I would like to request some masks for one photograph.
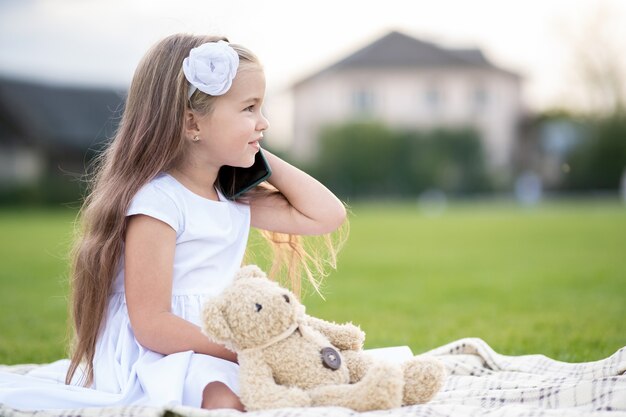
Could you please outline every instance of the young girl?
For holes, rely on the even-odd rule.
[[[269,152],[264,151],[272,171],[269,189],[252,191],[239,201],[227,201],[215,184],[221,166],[251,167],[269,124],[261,112],[265,91],[265,77],[259,61],[250,51],[223,38],[174,34],[155,45],[141,61],[133,78],[122,119],[115,138],[102,157],[91,190],[81,211],[82,233],[75,248],[72,275],[72,313],[75,330],[75,342],[70,364],[59,362],[32,375],[19,377],[0,373],[0,402],[22,409],[139,404],[181,404],[209,408],[243,408],[238,398],[238,370],[236,355],[205,337],[199,327],[203,301],[226,287],[242,263],[250,226],[270,232],[270,240],[286,245],[294,256],[306,263],[308,256],[294,236],[327,234],[339,228],[347,215],[341,202],[319,182]],[[58,384],[59,371],[65,372],[65,385]]]

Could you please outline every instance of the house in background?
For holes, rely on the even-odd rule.
[[[88,158],[114,133],[126,92],[85,87],[54,86],[32,81],[17,80],[5,77],[0,79],[0,187],[7,187],[31,184],[49,176],[82,175],[88,162]]]
[[[520,88],[520,76],[491,64],[479,49],[447,49],[394,31],[349,56],[294,85],[294,125],[292,155],[301,160],[311,159],[316,155],[318,137],[323,126],[361,118],[372,118],[394,127],[425,129],[440,127],[475,127],[482,137],[489,164],[496,168],[508,168],[518,135],[518,127],[523,111]]]

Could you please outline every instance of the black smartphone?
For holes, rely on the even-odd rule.
[[[263,153],[261,148],[256,154],[254,164],[250,167],[246,168],[227,166],[222,166],[218,173],[217,187],[228,200],[233,200],[250,190],[271,176],[271,169]]]

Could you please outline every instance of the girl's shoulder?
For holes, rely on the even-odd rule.
[[[172,182],[172,178],[165,174],[159,174],[158,176],[142,186],[132,199],[126,215],[129,216],[141,214],[156,218],[168,224],[178,232],[180,232],[184,222],[184,215],[180,199],[180,193],[176,188],[176,184]]]
[[[176,205],[177,201],[180,197],[174,179],[165,173],[161,173],[147,183],[143,185],[135,195],[132,201],[143,201],[159,203],[168,202]]]
[[[133,198],[127,215],[144,214],[154,217],[165,222],[174,228],[179,236],[185,230],[188,223],[204,225],[204,229],[208,230],[219,229],[219,225],[249,224],[250,208],[248,204],[236,202],[227,200],[219,191],[220,201],[209,200],[194,193],[169,174],[162,172],[142,187]]]

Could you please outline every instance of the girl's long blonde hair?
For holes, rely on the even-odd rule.
[[[184,129],[184,115],[189,108],[200,115],[209,114],[215,98],[197,91],[188,99],[188,84],[182,70],[182,62],[191,49],[205,43],[228,39],[219,37],[178,34],[167,37],[152,47],[138,65],[131,84],[120,124],[111,144],[96,160],[94,173],[89,182],[89,192],[79,213],[79,232],[72,252],[70,310],[73,333],[70,356],[71,362],[66,377],[66,383],[70,384],[78,368],[84,366],[81,382],[89,386],[94,380],[93,362],[98,335],[103,327],[112,284],[119,267],[126,227],[126,213],[132,199],[140,188],[161,172],[174,168],[183,158],[185,150]],[[285,269],[293,280],[293,287],[299,288],[299,277],[303,271],[317,289],[315,274],[323,271],[324,261],[304,248],[299,237],[266,232],[265,237],[270,242],[275,254],[272,270]],[[231,44],[240,57],[240,69],[260,64],[255,55],[242,46]],[[333,266],[337,249],[329,238],[325,238],[329,249],[326,261]],[[275,191],[254,191],[248,198],[255,198],[255,193]]]

